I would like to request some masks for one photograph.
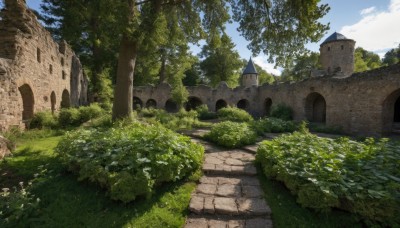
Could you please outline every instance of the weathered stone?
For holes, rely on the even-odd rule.
[[[225,163],[229,165],[236,166],[243,166],[243,162],[239,160],[231,158],[227,158],[229,159],[226,159]]]
[[[218,184],[221,185],[228,184],[233,185],[237,185],[241,183],[241,179],[237,178],[229,178],[222,177],[218,179],[220,180],[219,181]]]
[[[255,177],[243,177],[241,180],[242,187],[243,186],[260,186],[260,184],[259,180]]]
[[[243,220],[230,220],[228,223],[228,228],[245,228],[245,221]]]
[[[237,205],[234,198],[216,197],[214,200],[214,204],[216,213],[223,214],[232,215],[236,215],[238,214],[238,210]]]
[[[246,228],[272,228],[273,226],[272,221],[270,219],[256,218],[257,219],[252,219],[246,220]]]
[[[2,136],[0,134],[0,159],[2,159],[6,156],[11,155],[11,152],[9,147],[13,146],[12,145],[12,143],[8,140]]]
[[[188,218],[186,221],[185,228],[208,228],[208,223],[206,219],[204,218]]]
[[[210,195],[216,194],[215,193],[217,189],[217,186],[213,184],[199,184],[197,187],[196,192],[199,193]]]
[[[209,227],[212,228],[226,228],[227,226],[227,222],[222,220],[209,220],[208,223]]]
[[[202,213],[204,205],[204,198],[202,197],[196,196],[192,196],[190,202],[189,206],[189,210],[197,214],[198,214]]]
[[[242,193],[243,197],[250,198],[258,198],[262,197],[264,193],[262,189],[258,186],[242,186]]]
[[[218,185],[218,187],[216,193],[217,196],[230,197],[240,197],[241,195],[241,187],[238,185],[230,185],[226,184],[224,185]]]
[[[232,166],[232,173],[236,174],[247,175],[256,175],[257,173],[257,172],[256,168],[252,165],[249,165],[245,166]]]
[[[239,211],[239,212],[244,214],[261,215],[267,215],[271,214],[271,210],[264,200],[260,200],[259,198],[240,198],[242,199],[238,199]]]
[[[212,197],[205,197],[204,202],[204,212],[208,214],[213,214],[215,213],[214,202],[214,198]]]
[[[224,161],[214,157],[206,157],[205,159],[205,163],[208,164],[222,165],[224,162]]]
[[[216,177],[212,177],[202,176],[199,182],[203,184],[212,184],[217,185],[219,181],[220,180]]]
[[[213,164],[203,164],[203,167],[202,168],[204,172],[213,171],[215,170],[215,165]]]

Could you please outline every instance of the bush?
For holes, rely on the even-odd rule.
[[[60,142],[56,148],[56,152],[58,153],[61,160],[67,166],[69,170],[79,175],[79,180],[88,180],[96,183],[109,191],[112,199],[127,202],[134,200],[138,196],[149,196],[155,187],[161,183],[179,180],[201,167],[204,150],[202,146],[192,143],[190,138],[175,133],[159,125],[148,125],[135,122],[128,126],[121,126],[102,131],[100,130],[80,130],[68,133]]]
[[[302,127],[303,131],[281,136],[271,141],[263,141],[257,152],[257,159],[261,164],[266,176],[282,181],[298,197],[297,201],[303,206],[323,211],[336,207],[356,213],[371,221],[376,220],[387,226],[400,226],[400,171],[399,167],[400,153],[400,144],[391,143],[384,139],[377,141],[371,138],[362,143],[353,141],[346,138],[333,139],[321,138],[311,134]]]
[[[89,106],[83,106],[79,107],[80,123],[84,123],[92,119],[99,117],[103,114],[105,114],[105,111],[96,103],[94,103]]]
[[[201,105],[196,108],[196,112],[198,113],[198,118],[201,120],[205,120],[216,119],[217,117],[216,113],[212,112],[209,111],[207,105],[203,104],[204,105]]]
[[[66,109],[61,109],[59,113],[59,117],[58,119],[59,125],[63,127],[74,126],[79,126],[81,123],[80,111],[78,109],[74,108],[68,108]]]
[[[292,111],[291,107],[290,107],[285,104],[281,103],[282,104],[273,105],[271,109],[270,117],[273,117],[278,118],[284,120],[292,120]]]
[[[293,132],[298,129],[297,128],[297,124],[292,121],[286,121],[281,119],[275,118],[263,118],[265,119],[256,120],[251,123],[251,127],[257,134],[262,135],[265,133],[276,133],[289,132]]]
[[[219,110],[218,110],[217,114],[218,118],[229,121],[238,122],[248,122],[253,120],[252,116],[244,110],[234,107],[226,107]]]
[[[310,123],[309,122],[309,127],[310,131],[322,133],[333,134],[343,134],[343,131],[341,127],[337,126],[328,126],[320,124]]]
[[[164,110],[160,109],[144,109],[139,113],[141,117],[146,117],[145,121],[149,123],[161,123],[165,127],[169,129],[175,130],[182,129],[190,129],[194,126],[198,125],[198,121],[197,117],[198,115],[196,111],[186,111],[182,109],[176,113],[168,113]]]
[[[228,121],[222,122],[214,125],[209,133],[204,136],[207,139],[219,145],[229,148],[237,148],[246,145],[254,144],[256,140],[256,135],[249,127],[246,123],[239,123]]]
[[[55,116],[50,112],[37,112],[39,113],[35,113],[35,114],[31,120],[30,123],[29,127],[32,129],[37,129],[48,128],[52,129],[57,128],[58,124],[58,122]]]

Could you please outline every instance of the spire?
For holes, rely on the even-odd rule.
[[[244,70],[242,75],[253,74],[258,74],[253,62],[251,56],[245,69]]]

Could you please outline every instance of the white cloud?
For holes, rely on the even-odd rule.
[[[254,63],[258,65],[263,69],[269,73],[274,75],[279,76],[281,75],[283,69],[279,67],[277,68],[275,68],[274,64],[269,63],[266,56],[261,55],[254,58],[253,59]]]
[[[340,33],[344,34],[347,37],[353,39],[357,42],[357,46],[362,47],[367,50],[375,52],[382,52],[383,50],[393,48],[397,46],[400,40],[400,26],[397,24],[400,20],[400,0],[392,0],[387,10],[379,12],[372,14],[364,14],[361,20],[355,24],[351,25],[345,26],[341,29]]]
[[[364,9],[360,11],[361,16],[362,15],[366,15],[372,13],[376,10],[376,7],[370,7],[365,9]]]

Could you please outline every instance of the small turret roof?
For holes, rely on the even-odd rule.
[[[321,45],[326,43],[340,40],[350,40],[342,34],[335,32],[327,38]]]
[[[255,67],[251,57],[250,56],[250,60],[249,60],[247,65],[245,69],[244,70],[242,75],[253,74],[258,74],[258,73]]]

